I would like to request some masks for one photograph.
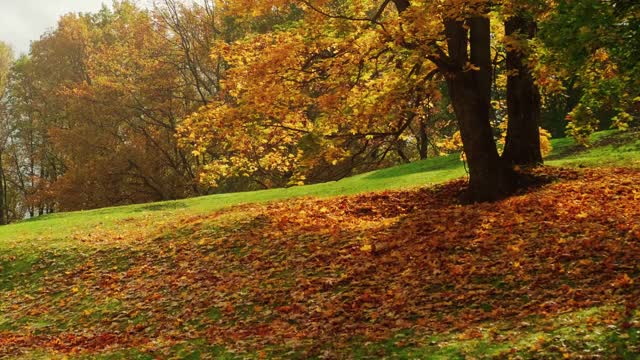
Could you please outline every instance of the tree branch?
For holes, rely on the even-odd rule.
[[[340,19],[353,21],[372,22],[378,25],[382,25],[371,18],[363,17],[364,18],[356,17],[352,17],[344,15],[336,14],[331,14],[315,6],[309,1],[305,0],[301,0],[302,4],[303,3],[314,11],[326,17],[336,19]]]

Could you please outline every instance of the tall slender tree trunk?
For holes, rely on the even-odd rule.
[[[505,147],[502,157],[506,163],[512,165],[535,166],[543,163],[540,147],[540,138],[539,127],[541,112],[540,92],[526,62],[528,55],[526,50],[518,47],[514,47],[507,50],[506,64],[508,73],[507,86],[508,127]],[[505,32],[507,36],[512,36],[524,39],[532,39],[536,32],[536,22],[522,13],[511,17],[505,21]]]
[[[467,20],[466,24],[460,21],[448,20],[445,24],[450,59],[453,66],[446,76],[449,92],[458,123],[469,168],[469,201],[492,201],[511,194],[515,187],[515,176],[511,169],[502,162],[497,151],[490,122],[491,76],[490,33],[489,18],[478,16]],[[469,62],[473,67],[469,67]]]
[[[3,161],[2,153],[0,151],[0,225],[6,225],[8,222],[8,212],[7,195],[6,193],[7,189],[4,166]]]
[[[426,120],[421,119],[419,124],[418,135],[417,140],[418,138],[418,144],[417,144],[419,156],[420,156],[420,160],[426,160],[428,157],[429,137],[427,131],[427,127]]]

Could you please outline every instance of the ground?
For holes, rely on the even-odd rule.
[[[271,191],[226,195],[50,216],[0,229],[0,357],[17,358],[408,358],[637,358],[640,354],[640,314],[637,308],[640,291],[640,139],[638,132],[596,134],[592,148],[579,148],[566,139],[556,140],[548,163],[570,168],[547,167],[536,172],[549,181],[495,204],[460,205],[455,199],[465,182],[456,179],[465,173],[456,155],[365,174],[334,183]]]

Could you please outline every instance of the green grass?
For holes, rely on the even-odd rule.
[[[0,228],[0,247],[15,244],[28,240],[35,245],[46,240],[49,246],[56,243],[65,245],[75,232],[84,232],[93,228],[127,227],[129,223],[138,226],[133,220],[138,219],[152,221],[161,223],[176,216],[206,213],[233,205],[281,200],[298,197],[328,197],[391,189],[408,188],[443,182],[466,174],[457,154],[441,157],[358,175],[338,181],[297,187],[238,193],[222,194],[175,201],[127,206],[49,215]]]
[[[637,129],[632,131],[622,132],[612,130],[599,132],[592,136],[590,147],[585,147],[577,146],[574,140],[570,138],[565,138],[553,140],[554,151],[547,159],[547,165],[560,166],[597,167],[603,166],[608,167],[640,167],[640,130]]]
[[[482,327],[477,329],[477,335],[468,340],[464,333],[456,332],[434,336],[416,342],[415,333],[400,333],[390,340],[367,347],[357,346],[351,351],[359,358],[374,358],[380,354],[394,354],[394,358],[429,359],[436,360],[478,358],[508,358],[560,358],[563,354],[590,353],[594,356],[603,355],[604,349],[599,347],[617,333],[603,326],[588,328],[586,321],[604,318],[613,310],[607,307],[595,307],[585,310],[581,310],[561,315],[554,318],[539,318],[518,322],[503,322],[485,323]]]
[[[85,233],[93,228],[119,230],[133,226],[139,226],[139,222],[133,220],[139,219],[157,225],[179,216],[200,214],[239,204],[265,202],[300,197],[327,197],[393,189],[413,188],[442,182],[464,176],[465,170],[456,153],[448,156],[439,157],[362,174],[338,181],[297,187],[238,193],[222,194],[175,201],[127,206],[86,211],[54,214],[14,224],[0,228],[0,248],[21,245],[26,241],[32,246],[40,247],[45,240],[45,247],[67,245],[75,233]],[[605,131],[593,135],[591,148],[580,148],[571,138],[553,139],[554,150],[547,160],[547,165],[588,167],[597,166],[630,167],[640,167],[640,130],[625,132]]]

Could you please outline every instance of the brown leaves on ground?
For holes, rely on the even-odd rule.
[[[259,351],[266,347],[296,349],[307,355],[346,348],[352,340],[379,341],[407,328],[422,334],[456,331],[474,337],[474,326],[484,321],[521,319],[533,315],[550,315],[593,306],[619,304],[640,295],[640,175],[637,170],[586,170],[582,172],[544,169],[561,180],[525,194],[496,203],[463,206],[453,202],[462,182],[414,191],[380,193],[324,200],[302,199],[264,205],[248,205],[177,222],[160,236],[141,241],[116,241],[109,250],[100,250],[70,271],[46,274],[41,287],[28,293],[16,289],[1,294],[3,316],[18,323],[12,331],[0,332],[0,354],[7,355],[35,349],[47,349],[65,353],[96,352],[132,347],[158,354],[174,345],[197,339],[240,351]],[[37,320],[50,324],[44,329],[30,325]]]

